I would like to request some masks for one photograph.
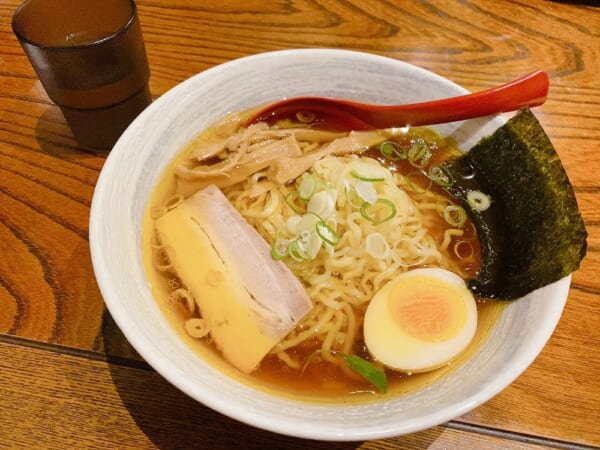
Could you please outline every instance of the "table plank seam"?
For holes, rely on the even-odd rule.
[[[543,437],[510,431],[479,425],[475,425],[457,420],[452,420],[442,426],[459,431],[468,432],[519,442],[526,444],[545,446],[550,448],[574,450],[596,450],[600,448],[595,446],[590,446],[583,444],[577,444],[569,441],[565,441],[557,439]]]
[[[46,351],[57,354],[61,354],[94,361],[100,361],[115,365],[148,371],[155,371],[150,365],[144,361],[130,358],[105,354],[89,350],[75,348],[58,344],[42,342],[13,335],[2,334],[0,337],[0,343],[17,346],[26,347],[38,350]]]

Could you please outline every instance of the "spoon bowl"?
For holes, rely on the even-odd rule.
[[[468,119],[517,110],[521,108],[539,106],[545,102],[549,87],[549,78],[546,72],[537,70],[505,84],[479,92],[445,99],[402,105],[375,105],[327,97],[307,96],[288,98],[271,104],[263,108],[247,120],[246,126],[259,122],[273,123],[279,120],[296,116],[301,113],[301,120],[319,128],[327,128],[340,131],[376,129],[407,126],[431,125]]]

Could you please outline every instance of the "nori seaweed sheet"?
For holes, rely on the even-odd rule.
[[[458,173],[472,167],[477,182],[483,191],[492,197],[492,205],[488,210],[481,213],[467,209],[476,226],[482,246],[482,266],[477,278],[469,280],[469,286],[478,296],[510,300],[521,297],[534,290],[558,280],[576,270],[585,254],[587,233],[568,177],[552,144],[534,115],[527,109],[523,109],[490,136],[482,139],[464,156],[452,164],[453,170]]]

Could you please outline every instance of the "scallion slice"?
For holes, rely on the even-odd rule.
[[[316,257],[323,245],[323,241],[320,237],[316,232],[310,233],[309,239],[303,247],[307,255],[307,259],[312,260]]]
[[[454,227],[461,228],[463,227],[467,219],[467,215],[464,209],[457,205],[448,205],[443,212],[443,216],[447,223]]]
[[[360,210],[362,217],[374,224],[379,224],[387,221],[391,219],[396,215],[397,211],[396,207],[393,202],[388,199],[380,198],[373,204],[369,204],[368,202],[363,203]]]
[[[337,199],[337,191],[334,189],[325,189],[327,190],[320,191],[312,196],[307,205],[307,212],[316,214],[323,219],[328,219],[335,211],[335,207]]]
[[[339,242],[340,239],[338,234],[328,225],[323,221],[321,221],[316,224],[316,231],[320,238],[327,243],[335,247]]]
[[[377,177],[362,175],[358,174],[356,171],[352,170],[350,173],[352,177],[358,180],[366,182],[379,182],[384,181],[384,177]]]
[[[477,191],[468,191],[467,196],[467,203],[473,210],[478,211],[485,211],[490,207],[491,203],[491,198],[486,194],[480,191],[476,190]]]
[[[316,223],[322,220],[321,217],[314,213],[308,213],[303,215],[300,219],[293,233],[298,235],[304,231],[314,231]]]
[[[353,189],[356,193],[362,200],[359,206],[362,205],[362,201],[365,201],[371,204],[375,203],[378,197],[378,193],[373,184],[373,183],[361,181],[358,181]]]
[[[345,190],[346,196],[346,200],[349,202],[351,206],[356,208],[360,208],[364,202],[364,199],[361,198],[356,191],[355,187],[346,187]]]
[[[288,249],[288,253],[290,257],[298,262],[304,261],[304,260],[308,259],[308,255],[307,254],[301,246],[299,240],[293,240],[289,245]]]
[[[280,239],[277,237],[273,243],[271,249],[271,254],[274,260],[282,260],[287,256],[289,248],[289,241]]]
[[[368,235],[365,240],[365,249],[368,254],[374,258],[380,260],[386,259],[390,253],[390,247],[388,242],[386,238],[380,233],[375,232]]]
[[[421,168],[425,167],[428,163],[432,155],[430,150],[426,143],[423,139],[416,139],[411,143],[411,147],[408,151],[408,159],[411,164],[416,167]]]
[[[428,172],[428,176],[433,182],[442,187],[448,187],[452,185],[454,181],[453,177],[450,171],[447,166],[438,164],[434,164],[430,166]]]
[[[393,141],[385,141],[379,145],[379,149],[380,153],[387,159],[391,161],[395,161],[408,158],[407,149],[402,147],[397,143]]]
[[[307,201],[313,196],[317,189],[318,183],[316,178],[311,175],[306,175],[302,180],[299,186],[298,191],[298,197],[302,200]]]

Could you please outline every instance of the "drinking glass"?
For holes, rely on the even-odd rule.
[[[150,74],[136,6],[133,0],[27,0],[13,13],[12,28],[50,99],[59,106],[78,143],[82,146],[93,149],[110,149],[128,125],[151,101],[148,83]]]

